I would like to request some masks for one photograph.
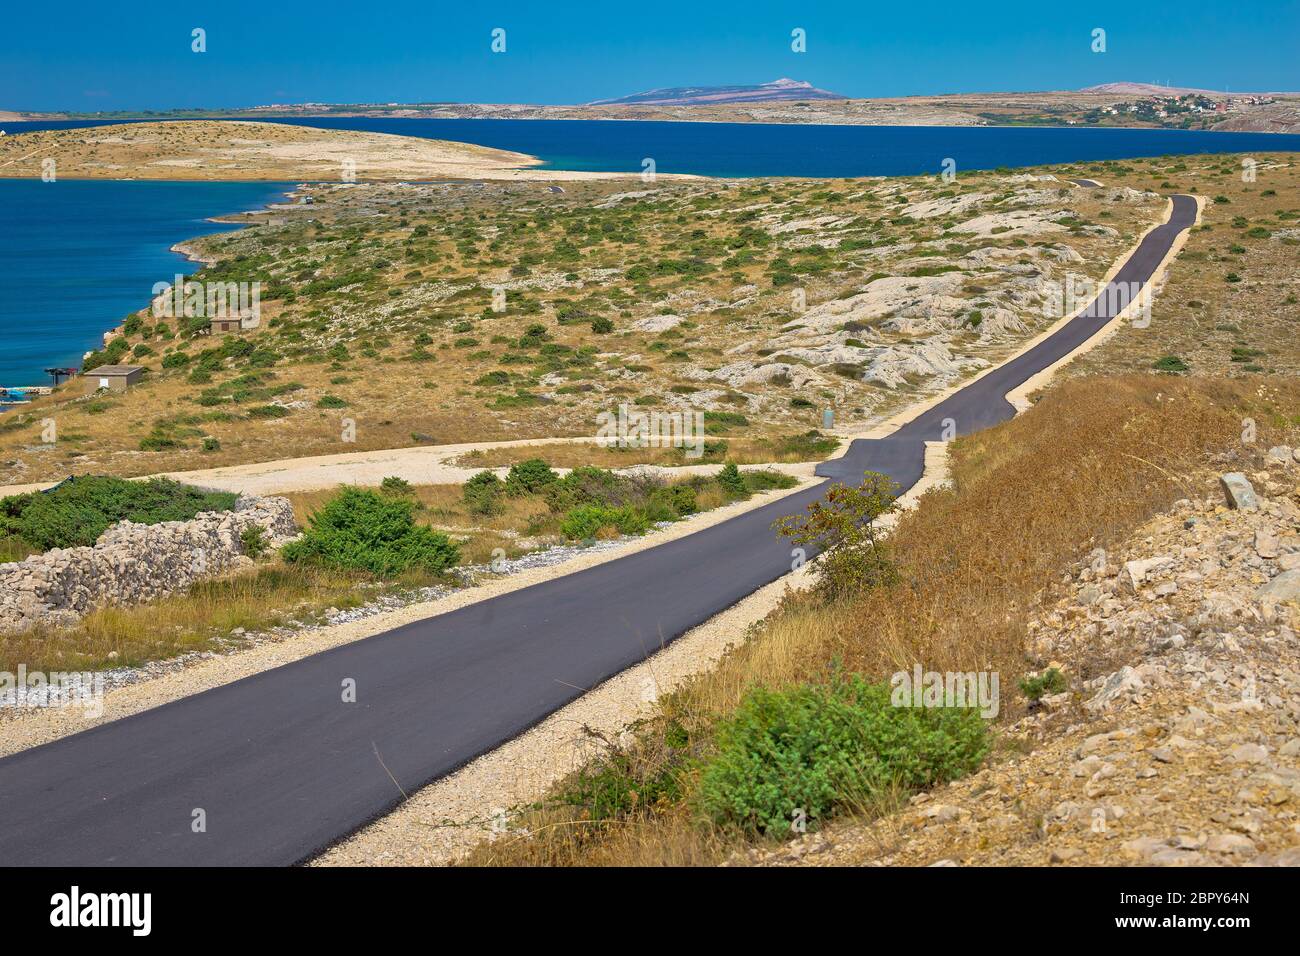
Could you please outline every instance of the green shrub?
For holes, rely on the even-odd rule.
[[[637,488],[632,481],[609,470],[591,466],[581,466],[573,469],[564,477],[546,485],[543,492],[551,512],[563,514],[579,504],[598,504],[616,507],[631,502],[639,497]]]
[[[1037,701],[1046,694],[1055,694],[1060,693],[1068,689],[1068,683],[1065,678],[1057,668],[1051,667],[1040,675],[1033,677],[1026,676],[1020,680],[1019,685],[1022,692],[1031,700]]]
[[[248,408],[248,418],[267,420],[284,418],[291,414],[289,410],[283,406],[270,404]]]
[[[397,476],[386,476],[381,480],[380,487],[381,492],[389,495],[406,496],[412,494],[412,487],[409,482],[402,478]]]
[[[1161,358],[1153,363],[1152,368],[1157,371],[1171,373],[1179,373],[1188,371],[1190,367],[1181,357],[1169,355]]]
[[[188,520],[203,511],[229,511],[238,495],[224,492],[208,492],[167,479],[138,482],[112,477],[87,476],[70,479],[54,489],[0,499],[0,532],[16,535],[40,550],[93,545],[102,533],[118,521],[125,520],[143,524]]]
[[[838,448],[840,439],[825,435],[815,429],[805,433],[786,436],[773,440],[772,446],[775,453],[782,458],[795,457],[802,461],[821,460]]]
[[[632,750],[615,747],[591,762],[585,763],[568,779],[558,798],[561,803],[583,808],[585,820],[600,822],[624,818],[640,810],[675,803],[681,799],[683,776],[675,762],[646,759],[639,748]],[[669,726],[664,736],[676,743],[685,736],[678,726]]]
[[[484,470],[471,477],[464,485],[462,495],[469,508],[470,513],[485,516],[499,513],[503,510],[500,501],[506,485],[491,471]]]
[[[744,427],[750,424],[746,416],[737,412],[715,411],[704,411],[705,433],[711,435],[727,431],[732,427]]]
[[[807,506],[807,515],[785,517],[774,523],[773,529],[796,544],[822,552],[815,567],[816,590],[823,598],[834,600],[851,597],[876,587],[893,584],[897,579],[897,571],[882,541],[876,521],[894,507],[896,485],[887,475],[866,471],[862,485],[850,487],[839,482],[831,486],[824,498]]]
[[[798,483],[798,479],[790,475],[770,469],[755,469],[744,472],[742,476],[746,487],[751,492],[755,492],[776,489],[785,489],[794,487]]]
[[[613,332],[614,328],[613,322],[606,317],[597,317],[591,321],[590,326],[593,333],[600,334],[607,334]]]
[[[717,753],[702,768],[697,796],[699,810],[717,826],[750,834],[788,835],[794,812],[801,811],[810,822],[825,820],[840,807],[866,804],[896,790],[914,791],[955,779],[976,769],[988,751],[987,730],[976,709],[952,708],[893,707],[888,684],[870,684],[857,675],[822,685],[803,685],[780,691],[758,687],[748,693],[732,716],[718,726]]]
[[[269,544],[266,539],[264,529],[258,525],[248,525],[240,532],[240,540],[244,554],[251,558],[256,559],[269,550]]]
[[[309,519],[309,526],[302,536],[285,547],[281,554],[290,563],[313,564],[342,569],[363,570],[380,576],[391,576],[412,570],[440,573],[459,561],[459,549],[443,534],[417,524],[413,521],[414,502],[352,487],[346,487]]]
[[[329,394],[324,394],[316,403],[316,408],[327,409],[335,409],[347,407],[347,401],[337,396]]]
[[[749,497],[749,492],[743,477],[734,463],[727,463],[721,469],[715,479],[729,497],[742,499]]]
[[[544,487],[558,480],[558,476],[543,459],[530,459],[513,465],[509,470],[505,484],[506,493],[515,497],[538,492]]]
[[[155,429],[155,430],[141,439],[139,446],[142,451],[160,451],[184,448],[184,443],[168,432]]]
[[[85,357],[82,368],[84,373],[100,366],[118,364],[128,351],[128,343],[125,338],[120,337],[112,340],[101,350],[94,351]]]
[[[697,493],[695,488],[688,484],[677,484],[654,490],[650,498],[650,506],[661,503],[666,507],[666,512],[661,515],[652,510],[650,516],[655,520],[675,520],[694,513],[698,510]]]
[[[561,533],[570,540],[584,540],[594,537],[602,528],[615,527],[622,535],[635,536],[643,533],[649,528],[649,520],[643,511],[633,506],[612,507],[596,504],[584,504],[571,509],[563,518],[560,525]]]

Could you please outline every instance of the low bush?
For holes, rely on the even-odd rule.
[[[551,511],[555,513],[564,513],[581,504],[598,504],[615,507],[623,505],[643,497],[639,483],[608,470],[592,466],[579,466],[560,479],[545,485],[543,491]]]
[[[776,489],[786,489],[791,488],[798,484],[798,479],[790,475],[770,469],[754,469],[742,473],[742,477],[746,487],[750,492],[757,492]]]
[[[695,513],[698,509],[697,493],[695,488],[688,484],[677,484],[658,489],[651,494],[651,504],[662,503],[670,513],[661,518],[656,516],[656,520],[674,520]]]
[[[1152,365],[1153,369],[1160,372],[1173,373],[1179,373],[1188,371],[1190,367],[1181,357],[1170,355],[1164,356],[1157,360]]]
[[[243,553],[249,557],[255,559],[266,553],[270,546],[266,539],[265,531],[260,525],[248,525],[241,531],[240,537]]]
[[[386,476],[381,480],[380,487],[381,493],[394,496],[409,496],[413,490],[411,484],[404,479],[398,476]]]
[[[1062,673],[1055,667],[1050,667],[1040,675],[1034,676],[1026,676],[1020,680],[1019,687],[1028,699],[1036,701],[1048,694],[1055,694],[1060,693],[1068,689],[1068,683]]]
[[[877,587],[890,584],[897,580],[897,571],[884,546],[877,520],[893,508],[896,486],[888,476],[868,471],[861,485],[852,487],[842,484],[832,485],[824,498],[807,505],[807,515],[785,517],[774,523],[774,530],[795,543],[821,553],[821,559],[815,566],[816,581],[815,590],[824,598],[834,600],[856,598]]]
[[[717,752],[702,768],[696,800],[703,815],[720,827],[749,834],[788,835],[796,812],[812,823],[824,819],[840,807],[869,804],[888,795],[919,790],[963,776],[979,766],[989,749],[987,730],[977,710],[962,708],[892,707],[890,687],[854,676],[820,684],[803,684],[786,690],[752,689],[734,713],[718,726]]]
[[[644,511],[633,506],[611,507],[596,504],[578,505],[570,510],[561,521],[561,534],[572,540],[586,540],[594,537],[603,529],[614,527],[620,534],[630,536],[642,534],[648,529],[650,523]]]
[[[308,528],[299,539],[288,544],[282,551],[283,558],[290,563],[314,564],[337,569],[363,570],[379,576],[391,576],[414,570],[439,574],[459,561],[459,548],[445,535],[415,523],[413,519],[414,502],[407,499],[382,496],[376,492],[352,488],[345,488],[310,518]]]
[[[538,492],[545,486],[558,480],[558,476],[543,459],[530,459],[513,465],[509,470],[505,484],[506,493],[514,497]]]
[[[471,513],[480,516],[487,516],[500,513],[503,509],[500,500],[504,492],[505,485],[492,471],[484,470],[471,477],[463,486],[462,495]]]
[[[102,533],[118,521],[125,520],[143,524],[188,520],[203,511],[230,511],[238,495],[232,493],[208,492],[167,479],[138,482],[108,476],[87,476],[70,479],[50,490],[0,499],[0,532],[18,537],[40,550],[93,545]]]

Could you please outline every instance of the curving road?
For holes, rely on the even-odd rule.
[[[299,862],[393,807],[409,793],[509,740],[594,686],[790,570],[790,548],[773,535],[769,524],[823,495],[825,483],[678,540],[341,647],[0,760],[0,861],[8,865],[284,865]],[[825,478],[859,478],[864,470],[884,471],[907,489],[921,476],[925,441],[940,439],[947,418],[958,434],[977,431],[1013,416],[1004,394],[1077,348],[1108,322],[1125,300],[1109,297],[1106,307],[1077,317],[1035,347],[957,392],[882,440],[855,441],[843,456],[817,468]],[[1174,196],[1171,220],[1150,232],[1114,278],[1122,286],[1146,283],[1180,232],[1195,222],[1197,203],[1189,196]],[[348,677],[356,681],[356,703],[342,703],[341,686]],[[206,819],[205,832],[193,833],[192,822],[200,808]]]

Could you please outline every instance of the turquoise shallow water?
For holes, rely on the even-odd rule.
[[[1300,150],[1300,135],[1221,133],[1141,129],[897,127],[583,121],[326,118],[294,120],[300,124],[457,140],[533,154],[552,168],[639,172],[646,157],[655,159],[657,171],[722,176],[766,175],[824,177],[938,173],[948,157],[960,170],[1211,152],[1271,152]],[[78,365],[83,352],[100,344],[102,333],[147,302],[153,285],[194,267],[168,248],[178,241],[230,227],[204,221],[207,217],[259,207],[287,188],[286,184],[248,183],[42,182],[0,180],[0,386],[45,383],[45,367]],[[4,124],[7,132],[103,124],[81,121]]]
[[[190,274],[197,266],[169,249],[175,242],[237,227],[205,221],[209,217],[257,208],[276,200],[291,185],[262,183],[204,183],[0,180],[0,387],[49,383],[44,368],[79,366],[83,353],[102,344],[102,334],[149,301],[154,283],[169,281],[176,273]]]

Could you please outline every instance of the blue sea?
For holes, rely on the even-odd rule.
[[[542,159],[546,168],[614,172],[640,172],[645,158],[654,158],[658,172],[725,177],[766,176],[833,177],[939,174],[947,157],[955,161],[957,171],[1196,153],[1300,151],[1300,134],[1230,133],[1153,129],[1117,129],[1065,127],[953,127],[847,126],[584,120],[411,119],[327,117],[270,121],[332,129],[348,129],[459,141],[526,153]],[[101,124],[90,121],[3,124],[10,133]]]
[[[182,240],[238,227],[206,221],[209,217],[259,208],[278,199],[292,185],[263,183],[211,183],[0,180],[0,387],[49,384],[46,367],[79,367],[84,352],[102,345],[102,335],[129,314],[148,304],[155,284],[195,271],[197,265],[169,248]]]
[[[1300,151],[1300,135],[1125,129],[1019,127],[884,127],[559,120],[473,120],[322,118],[283,122],[462,141],[536,155],[551,169],[641,172],[645,158],[653,158],[658,172],[730,177],[749,176],[843,177],[939,173],[948,157],[962,170],[1204,153]],[[42,383],[44,367],[78,365],[82,352],[99,344],[104,331],[147,303],[153,285],[194,267],[168,249],[176,242],[229,227],[206,222],[207,217],[255,208],[278,197],[285,184],[249,183],[41,182],[0,180],[0,386]],[[3,123],[8,133],[104,124],[92,121]]]

